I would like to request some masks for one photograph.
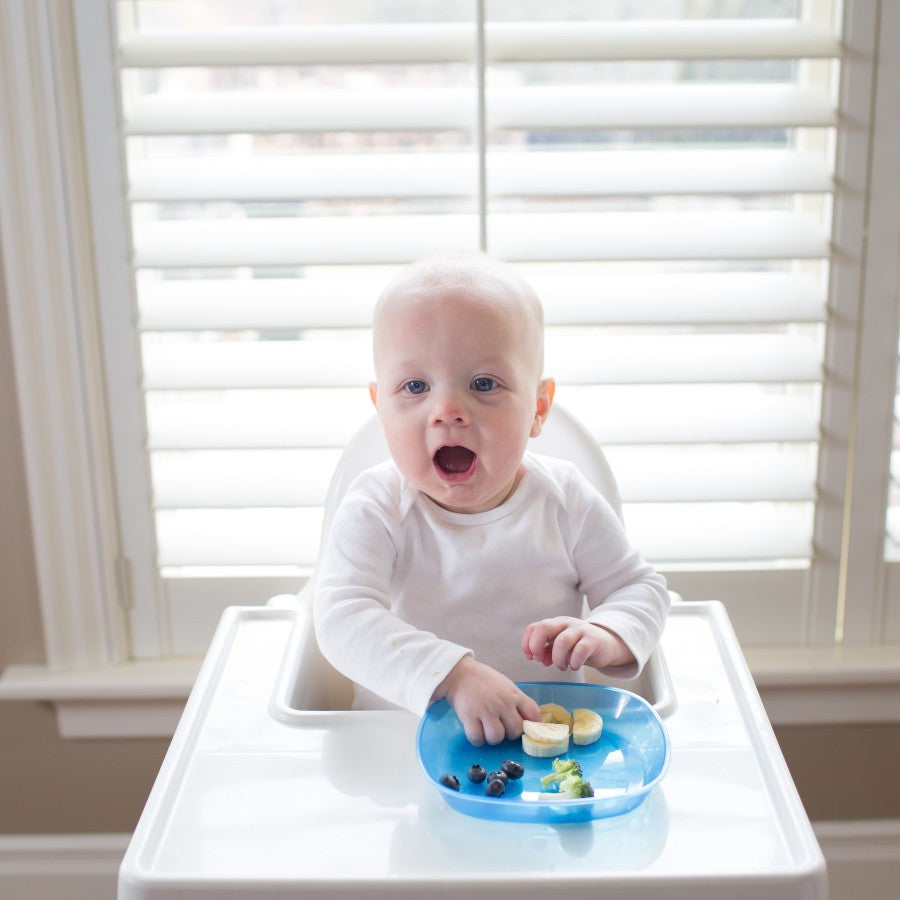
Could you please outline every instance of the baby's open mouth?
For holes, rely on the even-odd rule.
[[[435,454],[434,461],[441,470],[449,474],[465,473],[470,469],[474,462],[476,454],[467,448],[459,445],[441,447]]]

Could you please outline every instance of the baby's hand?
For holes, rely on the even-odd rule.
[[[627,665],[635,662],[634,656],[625,643],[616,634],[601,626],[572,617],[558,617],[538,621],[527,626],[522,637],[521,647],[527,659],[539,661],[545,666],[555,665],[560,670],[577,670],[586,664],[598,669],[613,666]]]
[[[469,741],[476,746],[486,743],[493,745],[500,743],[504,738],[517,739],[523,734],[523,719],[540,721],[539,704],[523,693],[508,677],[466,655],[458,662],[435,691],[434,699],[445,698],[457,713]]]

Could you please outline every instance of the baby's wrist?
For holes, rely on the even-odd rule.
[[[458,660],[433,691],[432,702],[442,699],[449,699],[460,681],[468,675],[477,664],[472,653],[467,653]]]
[[[603,655],[608,659],[602,663],[602,667],[618,667],[632,665],[636,662],[636,658],[630,648],[620,636],[609,628],[598,623],[592,623],[604,632],[607,639],[608,653]]]

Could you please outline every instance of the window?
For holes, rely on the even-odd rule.
[[[516,263],[543,296],[548,319],[547,370],[559,380],[557,399],[575,412],[603,444],[619,481],[629,532],[684,597],[724,600],[743,642],[830,645],[858,605],[846,529],[881,529],[884,515],[847,516],[844,499],[849,464],[861,472],[874,451],[863,439],[847,454],[857,398],[859,271],[865,265],[861,197],[868,197],[878,24],[883,7],[820,0],[668,3],[499,0],[443,2],[134,2],[74,4],[84,123],[123,560],[119,576],[131,581],[130,652],[139,659],[202,651],[223,606],[297,590],[316,557],[321,501],[341,445],[370,412],[367,322],[377,292],[397,266],[426,253],[480,247]],[[888,300],[866,301],[870,323],[884,322]]]

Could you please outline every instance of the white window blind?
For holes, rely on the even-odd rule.
[[[515,263],[541,294],[547,314],[547,372],[558,379],[557,399],[580,417],[606,449],[623,497],[626,526],[642,549],[687,596],[727,599],[744,639],[802,641],[806,578],[813,562],[828,296],[833,274],[831,243],[841,46],[839,4],[827,2],[520,2],[262,3],[133,1],[115,4],[123,152],[146,423],[146,446],[161,591],[135,603],[133,638],[136,656],[200,651],[223,606],[298,589],[315,560],[324,494],[341,447],[371,410],[365,386],[371,376],[368,325],[373,300],[397,266],[427,253],[480,248]],[[753,595],[754,611],[742,614],[741,599]]]

